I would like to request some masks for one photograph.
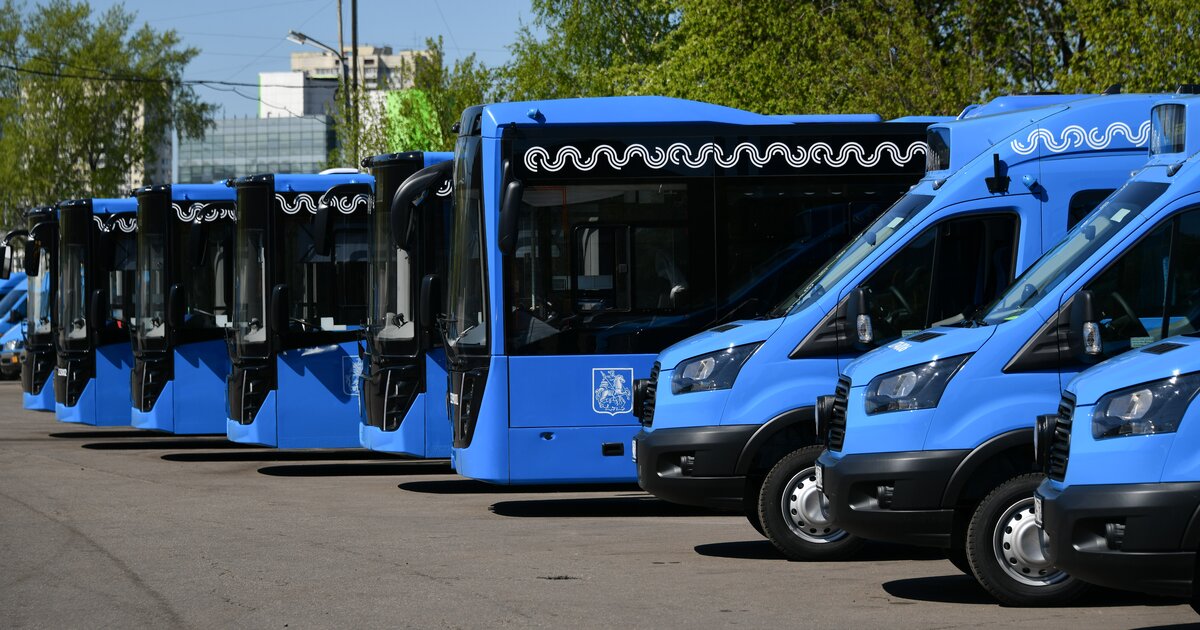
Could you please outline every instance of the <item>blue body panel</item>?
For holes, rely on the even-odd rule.
[[[894,231],[889,237],[803,306],[772,322],[742,322],[743,328],[719,334],[705,333],[688,339],[662,352],[651,432],[662,428],[761,425],[786,413],[814,405],[818,396],[833,393],[839,372],[853,369],[855,354],[793,359],[789,356],[847,296],[925,230],[949,218],[996,212],[1015,213],[1019,218],[1015,272],[1025,270],[1066,233],[1068,202],[1077,191],[1118,188],[1132,171],[1146,164],[1150,108],[1159,97],[1144,95],[1089,97],[1077,95],[1024,101],[1022,97],[1006,97],[967,111],[957,121],[931,126],[949,137],[948,168],[928,172],[909,194],[932,196],[932,201]],[[959,418],[922,411],[887,414],[863,420],[860,390],[851,392],[850,409],[855,410],[854,427],[861,435],[847,435],[847,448],[901,451],[923,446],[931,426],[938,426],[937,447],[987,438]],[[680,362],[736,344],[763,342],[745,363],[731,389],[720,392],[672,394],[671,379]],[[990,192],[984,181],[995,174],[993,156],[999,156],[1012,183],[1007,194]],[[951,356],[960,350],[930,350],[943,337],[906,351],[903,362],[912,354]],[[1018,422],[1028,423],[1033,418],[1025,412],[1037,403],[1027,400],[1012,403]],[[954,330],[956,334],[973,335],[969,343],[981,344],[992,331]],[[883,346],[859,360],[898,354]],[[987,393],[992,384],[981,383],[963,399]],[[737,333],[735,342],[723,337]],[[923,361],[920,356],[905,365]],[[954,382],[968,382],[960,375]]]
[[[133,362],[132,348],[128,344],[116,343],[95,348],[96,375],[85,386],[76,404],[71,406],[55,404],[56,416],[60,421],[98,426],[130,426],[132,422],[130,404],[130,372]]]
[[[22,392],[23,408],[27,410],[46,411],[56,411],[56,405],[53,385],[54,377],[52,373],[48,378],[38,394],[35,395],[28,392]]]
[[[225,432],[225,379],[231,369],[225,342],[221,340],[203,342],[179,345],[173,350],[174,378],[166,383],[153,408],[148,413],[132,408],[133,424],[137,428],[169,432],[184,435],[221,434]]]
[[[990,438],[1007,432],[1030,429],[1038,415],[1055,411],[1063,389],[1081,369],[1071,362],[1060,362],[1058,369],[1004,371],[1010,360],[1079,290],[1129,250],[1143,236],[1184,209],[1200,204],[1200,160],[1175,154],[1154,156],[1130,181],[1167,183],[1170,187],[1096,251],[1072,269],[1028,310],[999,324],[977,328],[936,329],[945,336],[920,343],[890,345],[862,356],[844,370],[852,382],[845,443],[839,452],[826,452],[834,461],[845,456],[896,451],[974,450]],[[1158,479],[1172,436],[1151,436],[1094,441],[1090,433],[1091,403],[1121,378],[1130,384],[1153,379],[1147,365],[1175,366],[1183,351],[1164,356],[1164,365],[1154,364],[1149,356],[1135,350],[1090,369],[1072,385],[1081,391],[1071,442],[1070,479],[1088,479],[1088,483],[1108,483],[1123,475],[1129,484]],[[869,381],[880,374],[942,357],[974,353],[946,387],[935,409],[866,415],[862,399]],[[1145,446],[1147,452],[1118,462],[1121,444]],[[1187,467],[1200,462],[1189,454]],[[887,423],[887,430],[872,430]],[[1076,459],[1076,451],[1086,454]]]

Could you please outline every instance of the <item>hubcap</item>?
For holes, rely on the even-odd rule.
[[[816,487],[815,467],[809,467],[794,475],[785,486],[781,502],[781,506],[785,521],[796,536],[808,542],[821,544],[835,542],[847,536],[846,532],[834,526],[828,512],[828,500]]]
[[[1068,578],[1068,574],[1055,568],[1046,558],[1042,546],[1042,530],[1035,524],[1033,498],[1029,497],[1016,502],[1007,509],[998,520],[993,539],[994,554],[997,561],[1011,579],[1028,586],[1048,586],[1059,583]]]

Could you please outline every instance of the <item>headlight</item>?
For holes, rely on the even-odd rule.
[[[1100,439],[1132,435],[1145,435],[1175,432],[1190,402],[1200,388],[1200,373],[1190,373],[1139,385],[1108,393],[1098,400],[1093,411],[1092,432],[1094,439]]]
[[[762,343],[758,342],[729,348],[682,361],[674,370],[671,383],[673,394],[728,389],[732,386],[742,366]]]
[[[957,356],[939,359],[930,362],[912,366],[877,376],[868,383],[865,401],[866,413],[870,415],[887,412],[932,408],[936,406],[947,384],[960,367],[970,358],[971,353]]]
[[[15,351],[20,349],[23,345],[22,340],[10,340],[4,343],[4,349],[10,351]]]

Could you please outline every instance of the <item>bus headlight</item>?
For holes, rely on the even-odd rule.
[[[1092,436],[1097,439],[1135,435],[1146,435],[1175,432],[1189,404],[1200,388],[1200,372],[1172,377],[1111,392],[1101,397],[1095,405],[1092,422]]]
[[[904,368],[877,376],[868,383],[865,400],[866,412],[869,415],[888,412],[923,409],[935,407],[949,381],[962,365],[970,358],[971,354],[964,354],[935,360],[925,363]]]
[[[674,370],[671,382],[673,394],[678,394],[702,391],[710,391],[731,388],[742,366],[762,343],[758,342],[728,348],[682,361]]]

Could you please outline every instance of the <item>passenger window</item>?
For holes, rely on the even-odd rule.
[[[633,230],[633,258],[634,263],[633,306],[634,310],[680,310],[690,305],[688,280],[689,262],[687,243],[687,229],[679,227],[638,227]]]
[[[1067,230],[1069,230],[1086,216],[1113,193],[1116,189],[1094,189],[1079,191],[1072,196],[1068,204]]]
[[[872,319],[877,344],[882,344],[933,326],[955,323],[974,313],[979,307],[996,299],[1010,284],[1014,275],[1018,217],[1014,214],[995,214],[960,218],[945,221],[924,231],[876,271],[863,286],[869,290]]]
[[[1183,213],[1178,219],[1178,229],[1172,249],[1172,269],[1166,295],[1166,316],[1167,336],[1190,333],[1200,330],[1200,271],[1192,261],[1192,253],[1200,251],[1200,208]]]
[[[1093,291],[1093,301],[1101,331],[1104,354],[1110,356],[1151,343],[1162,338],[1164,294],[1169,269],[1171,245],[1171,232],[1175,221],[1170,221],[1156,228],[1087,284],[1085,289]]]

